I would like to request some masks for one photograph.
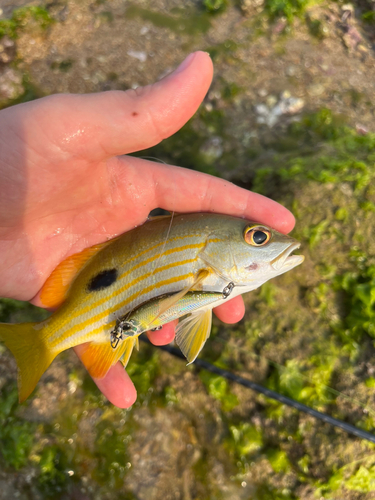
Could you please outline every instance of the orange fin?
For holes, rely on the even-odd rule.
[[[110,341],[103,343],[99,343],[91,342],[89,343],[81,356],[81,360],[92,377],[100,379],[104,377],[112,366],[125,354],[126,364],[129,359],[135,343],[137,343],[138,339],[130,336],[122,341],[116,349],[112,348]]]
[[[56,267],[47,280],[41,290],[40,299],[44,307],[51,308],[56,308],[64,302],[71,284],[73,280],[78,273],[84,266],[95,254],[114,240],[95,245],[69,257],[63,261]]]

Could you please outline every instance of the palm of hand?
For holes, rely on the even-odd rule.
[[[2,263],[0,273],[8,285],[1,291],[3,295],[25,300],[32,299],[56,265],[67,256],[99,242],[104,241],[143,222],[155,204],[152,182],[146,182],[141,178],[139,169],[153,168],[151,162],[140,162],[133,158],[119,158],[109,155],[105,147],[95,137],[98,128],[90,122],[90,116],[85,116],[85,109],[79,110],[80,96],[53,96],[53,97],[23,106],[4,111],[14,113],[2,122],[4,129],[1,134],[6,149],[1,156],[0,175],[7,181],[0,184],[0,226]]]
[[[285,233],[293,227],[294,219],[288,211],[273,201],[241,189],[225,181],[195,172],[122,155],[150,147],[176,131],[191,117],[206,93],[212,77],[212,64],[207,54],[195,53],[174,73],[160,82],[137,91],[117,92],[80,96],[76,95],[57,95],[4,110],[0,114],[0,232],[0,295],[40,304],[38,292],[53,269],[66,257],[130,229],[144,221],[152,208],[160,207],[180,212],[213,211],[241,216],[268,224]],[[121,407],[129,407],[136,399],[136,391],[125,371],[117,364],[111,368],[106,378],[94,381],[111,402]],[[216,313],[223,321],[236,322],[242,317],[244,309],[242,299],[238,297],[216,309]],[[162,331],[150,334],[150,339],[157,344],[169,342],[173,337],[173,325],[166,325]],[[81,345],[75,350],[80,355]]]

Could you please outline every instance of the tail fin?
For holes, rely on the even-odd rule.
[[[0,323],[0,341],[3,341],[15,357],[18,367],[18,378],[19,400],[22,403],[32,392],[43,374],[47,369],[57,354],[48,351],[44,342],[43,327],[34,323],[10,324]]]

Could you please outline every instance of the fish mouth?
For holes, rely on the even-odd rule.
[[[300,247],[300,243],[296,242],[298,243],[293,243],[287,248],[277,257],[270,262],[272,268],[276,271],[284,270],[288,270],[293,268],[300,264],[304,261],[304,255],[292,255],[290,254]]]

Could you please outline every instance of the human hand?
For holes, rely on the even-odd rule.
[[[39,291],[54,268],[68,256],[127,231],[144,222],[151,210],[157,207],[179,212],[213,211],[251,219],[267,224],[282,232],[289,232],[295,223],[292,214],[274,201],[239,188],[226,181],[201,173],[128,156],[119,156],[151,147],[180,129],[193,114],[205,96],[212,78],[212,62],[206,53],[198,52],[190,55],[174,73],[153,85],[124,92],[117,91],[86,95],[55,95],[2,110],[0,114],[0,296],[24,300],[40,305]],[[110,369],[105,378],[95,381],[101,391],[112,403],[120,407],[129,407],[136,400],[136,389],[120,363]],[[231,323],[240,320],[245,312],[242,298],[238,297],[217,308],[215,312],[221,320]],[[168,324],[161,331],[148,333],[150,340],[158,346],[173,340],[174,325]],[[83,346],[78,346],[75,350],[79,356]]]

